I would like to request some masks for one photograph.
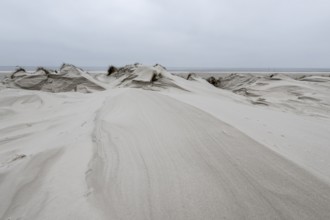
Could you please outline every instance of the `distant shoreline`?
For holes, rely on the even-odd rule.
[[[197,73],[307,73],[311,72],[320,73],[330,73],[330,68],[220,68],[222,67],[216,68],[212,68],[190,67],[167,67],[167,70],[174,73],[188,73],[192,72]],[[102,67],[104,66],[77,66],[81,68],[86,71],[93,72],[107,72],[108,66]],[[13,72],[18,66],[0,66],[0,73],[7,72]],[[25,66],[21,66],[28,71],[33,71],[40,66]],[[53,69],[55,70],[59,68],[59,66],[43,66],[48,69]]]

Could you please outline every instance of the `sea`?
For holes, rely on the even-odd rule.
[[[330,72],[330,68],[230,68],[214,67],[210,68],[200,67],[167,67],[167,69],[171,72],[200,72],[236,72]],[[91,71],[96,72],[94,71],[106,72],[108,68],[108,66],[77,66],[87,71]],[[0,72],[10,72],[15,71],[15,69],[19,66],[0,66]],[[28,71],[34,71],[39,66],[20,66],[22,67]],[[43,66],[46,68],[55,70],[59,68],[59,66]]]

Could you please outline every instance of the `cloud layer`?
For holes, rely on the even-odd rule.
[[[84,66],[101,66],[111,64],[120,65],[136,62],[148,64],[161,63],[167,66],[178,67],[330,67],[330,61],[330,1],[326,0],[218,0],[166,0],[82,0],[78,1],[72,0],[1,0],[0,5],[0,65],[58,65],[65,61]]]

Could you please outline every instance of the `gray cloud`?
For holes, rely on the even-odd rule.
[[[215,67],[329,67],[330,53],[330,15],[328,11],[330,7],[330,1],[326,0],[199,0],[192,1],[184,0],[161,0],[82,0],[78,1],[72,0],[1,0],[0,5],[0,65],[59,65],[64,61],[83,66],[116,64],[121,65],[134,62],[141,62],[146,64],[161,63],[168,66]]]

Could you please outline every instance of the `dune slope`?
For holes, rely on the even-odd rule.
[[[7,200],[0,205],[0,219],[57,219],[61,218],[94,219],[239,219],[325,219],[330,217],[330,189],[329,185],[220,120],[203,111],[156,92],[127,88],[86,95],[67,94],[69,95],[38,94],[29,90],[29,98],[23,96],[10,103],[6,102],[6,106],[13,110],[11,117],[26,119],[17,124],[10,120],[2,120],[1,133],[7,136],[1,140],[1,161],[7,161],[1,165],[0,189]],[[3,96],[12,96],[14,92],[4,92]],[[20,106],[23,102],[28,104],[23,111]],[[36,117],[35,111],[41,112]],[[25,155],[19,157],[13,155]]]

